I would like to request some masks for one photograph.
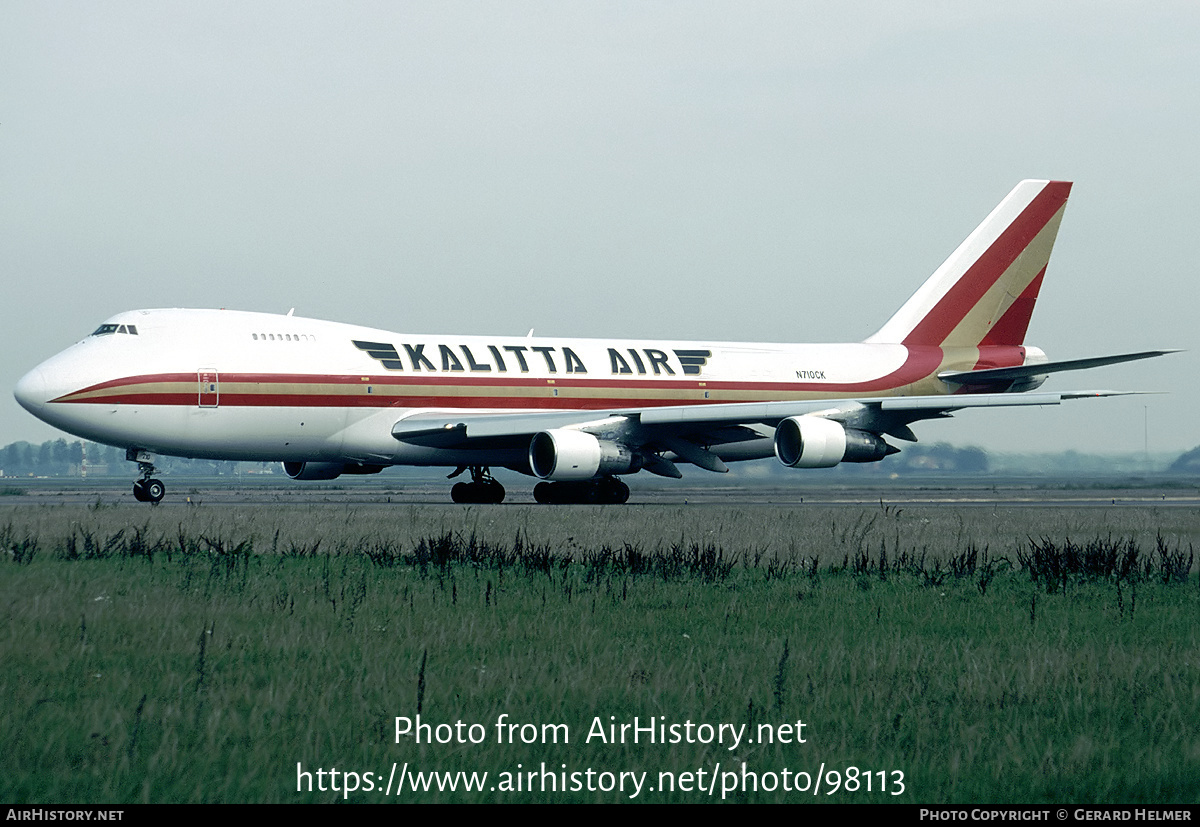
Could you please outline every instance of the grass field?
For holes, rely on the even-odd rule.
[[[5,746],[0,801],[38,803],[388,801],[799,801],[963,803],[1200,803],[1200,581],[1192,555],[1200,524],[1191,508],[625,507],[165,508],[0,506],[0,591],[5,621],[0,631],[0,740]],[[431,772],[489,773],[482,792],[439,790]],[[658,727],[654,743],[595,737],[635,718]],[[397,736],[397,717],[415,721],[430,729]]]

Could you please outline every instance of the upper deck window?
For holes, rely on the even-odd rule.
[[[267,341],[316,342],[316,335],[297,333],[252,333],[252,339],[256,341]],[[132,330],[132,326],[130,326],[132,332],[137,332]]]

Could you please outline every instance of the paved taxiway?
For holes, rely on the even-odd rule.
[[[1124,485],[1113,479],[1079,481],[1053,480],[948,481],[944,479],[878,485],[847,485],[825,486],[809,483],[787,486],[766,484],[724,485],[690,485],[686,483],[634,484],[629,505],[716,505],[733,506],[782,505],[856,506],[869,505],[976,507],[994,506],[1143,508],[1147,507],[1200,508],[1200,481],[1165,479],[1158,484],[1142,479],[1135,485]],[[169,492],[160,507],[167,508],[194,505],[311,505],[384,506],[400,504],[449,505],[449,482],[424,479],[410,482],[394,478],[325,483],[300,483],[284,479],[164,477]],[[85,481],[75,480],[5,478],[0,481],[0,505],[109,504],[134,503],[128,479],[108,478]],[[533,504],[531,481],[518,478],[504,481],[509,489],[504,505]]]

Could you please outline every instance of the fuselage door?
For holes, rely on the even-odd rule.
[[[199,407],[217,407],[219,403],[219,384],[217,371],[210,369],[200,369],[198,373],[198,384],[199,388],[198,401]]]

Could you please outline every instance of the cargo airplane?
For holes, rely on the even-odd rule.
[[[916,441],[911,425],[967,408],[1057,404],[1063,400],[1114,395],[1112,391],[1034,392],[1050,374],[1156,356],[1170,351],[1151,351],[1056,362],[1023,341],[1071,187],[1070,182],[1023,180],[879,330],[861,343],[786,344],[407,334],[286,315],[202,309],[157,309],[122,312],[106,320],[92,334],[31,370],[15,387],[16,400],[39,419],[76,436],[122,448],[141,471],[133,490],[137,500],[158,503],[166,492],[153,467],[155,454],[222,460],[277,461],[296,480],[329,480],[344,474],[370,474],[392,465],[445,466],[472,479],[452,486],[454,502],[499,503],[505,492],[490,470],[502,468],[537,478],[533,497],[541,503],[624,503],[630,490],[618,477],[640,471],[680,478],[679,463],[724,473],[728,462],[771,457],[796,469],[879,461],[899,450],[886,440]]]

